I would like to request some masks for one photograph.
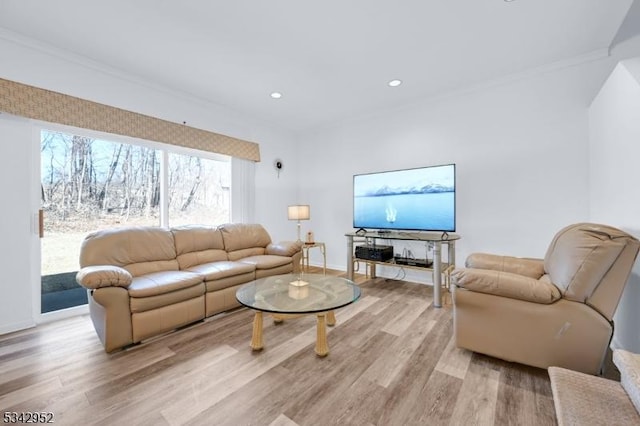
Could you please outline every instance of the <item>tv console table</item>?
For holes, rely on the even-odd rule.
[[[434,307],[442,307],[442,274],[448,275],[455,267],[455,241],[461,238],[456,234],[425,232],[398,231],[386,232],[366,231],[368,232],[351,232],[344,235],[347,237],[347,278],[353,281],[354,269],[354,238],[364,238],[367,244],[372,241],[371,245],[375,246],[377,240],[392,240],[421,241],[425,243],[427,251],[431,246],[433,249],[433,263],[432,267],[413,266],[395,263],[393,259],[389,261],[379,261],[364,259],[357,259],[371,265],[371,277],[376,278],[375,269],[376,265],[392,266],[413,269],[432,271],[433,283],[433,301]],[[442,246],[444,243],[447,247],[447,263],[442,262]]]

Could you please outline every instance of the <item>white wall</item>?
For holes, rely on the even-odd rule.
[[[301,166],[296,162],[298,146],[287,141],[278,141],[277,135],[269,135],[270,144],[261,144],[262,161],[256,171],[256,210],[255,214],[256,222],[265,225],[274,241],[296,240],[296,223],[288,220],[287,215],[287,206],[298,203],[297,193],[298,189],[298,174]],[[282,160],[283,167],[278,175],[274,165],[276,159]]]
[[[462,238],[457,245],[457,262],[460,266],[469,252],[480,251],[539,257],[544,256],[548,243],[556,231],[567,224],[590,219],[588,107],[617,63],[623,59],[640,55],[640,35],[615,44],[608,56],[587,55],[544,67],[477,87],[362,118],[350,120],[305,134],[301,139],[299,153],[304,172],[299,187],[301,201],[311,204],[312,220],[304,228],[314,230],[317,240],[327,242],[329,266],[340,269],[346,268],[347,256],[344,233],[352,229],[352,174],[447,163],[457,163],[457,229]],[[407,81],[395,90],[411,90],[411,82]],[[409,273],[409,278],[423,282],[422,274]],[[320,263],[319,256],[312,253],[311,262]],[[397,272],[393,270],[384,274],[391,277]],[[389,88],[389,97],[393,96],[393,89]]]
[[[32,154],[30,141],[32,136],[31,127],[26,121],[0,114],[0,158],[5,159],[0,170],[0,193],[2,193],[2,205],[0,219],[0,232],[3,242],[0,246],[0,268],[2,275],[0,282],[0,334],[6,333],[34,325],[34,320],[31,312],[32,304],[32,294],[31,273],[33,266],[31,251],[32,244],[37,241],[37,237],[33,232],[30,211],[32,196],[32,179],[31,160]]]
[[[590,216],[593,221],[614,225],[640,238],[640,200],[638,186],[640,179],[640,170],[638,161],[640,155],[640,58],[620,62],[602,88],[589,109],[590,139]],[[637,330],[640,322],[640,262],[637,262],[623,295],[614,319],[616,326],[613,342],[613,346],[640,353],[640,335]]]
[[[346,268],[346,246],[344,233],[352,229],[352,174],[446,163],[457,163],[457,230],[461,237],[457,252],[459,265],[470,252],[478,250],[522,256],[543,257],[548,244],[555,232],[567,224],[588,219],[588,138],[587,107],[611,68],[608,59],[525,77],[499,85],[429,102],[425,102],[318,131],[305,137],[300,147],[300,162],[306,166],[300,185],[303,201],[310,203],[315,215],[307,227],[314,230],[318,240],[327,241],[329,263],[333,268]],[[409,81],[399,90],[411,90]]]
[[[275,128],[217,105],[170,91],[96,65],[85,59],[76,57],[61,51],[52,51],[0,29],[0,77],[180,123],[186,121],[188,125],[259,143],[263,161],[255,164],[256,192],[253,218],[268,229],[275,240],[295,238],[295,225],[286,220],[286,206],[296,202],[297,169],[295,165],[296,149],[295,139],[290,132]],[[30,216],[36,212],[37,206],[32,206],[27,202],[34,193],[39,177],[38,167],[30,163],[29,150],[32,145],[30,124],[24,121],[20,124],[0,124],[0,153],[5,160],[1,169],[3,190],[2,218],[2,236],[12,244],[4,244],[3,254],[0,258],[0,270],[4,272],[0,285],[0,333],[31,325],[39,314],[32,307],[31,283],[28,275],[31,268],[37,268],[30,260],[32,244],[37,246],[38,240],[29,242],[29,235],[25,230]],[[278,179],[271,164],[275,156],[281,157],[287,166]],[[31,177],[37,179],[31,186],[29,182]]]

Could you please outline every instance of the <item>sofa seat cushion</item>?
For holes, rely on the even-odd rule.
[[[236,287],[253,281],[258,278],[254,269],[253,271],[242,274],[214,280],[205,282],[206,289],[207,293],[207,297],[213,293],[217,293],[222,290],[226,290],[232,287]]]
[[[203,283],[204,279],[202,275],[196,273],[185,271],[163,271],[161,272],[156,272],[133,278],[132,284],[128,287],[129,296],[134,297],[148,297],[168,293],[193,286]]]
[[[292,258],[283,256],[273,255],[254,255],[256,256],[251,256],[240,259],[239,262],[254,265],[257,270],[271,269],[290,264],[292,263]]]
[[[130,309],[132,314],[141,313],[191,300],[202,298],[201,302],[203,315],[204,315],[204,301],[205,287],[204,283],[199,283],[199,284],[185,288],[153,296],[143,297],[130,297]]]
[[[203,276],[206,281],[211,281],[254,272],[256,268],[253,264],[229,261],[220,261],[194,266],[186,270]]]

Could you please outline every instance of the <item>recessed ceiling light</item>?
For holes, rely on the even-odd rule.
[[[280,99],[282,96],[282,94],[278,92],[273,92],[269,95],[274,99]]]
[[[506,2],[512,2],[516,0],[514,0],[503,0]]]
[[[396,87],[402,84],[402,81],[397,79],[396,79],[389,81],[388,84],[391,87]]]

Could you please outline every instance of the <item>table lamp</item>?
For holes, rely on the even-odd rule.
[[[301,236],[301,225],[300,220],[310,220],[310,205],[292,205],[288,207],[288,220],[297,220],[297,241],[301,241],[300,234]]]

